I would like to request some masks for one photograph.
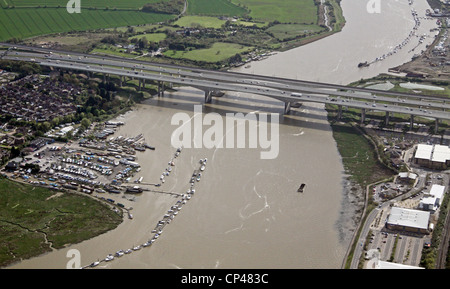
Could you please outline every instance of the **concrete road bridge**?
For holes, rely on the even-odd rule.
[[[299,80],[226,71],[220,71],[189,67],[179,65],[155,63],[133,59],[110,56],[103,56],[2,43],[0,44],[4,49],[0,54],[1,59],[33,62],[40,65],[59,69],[81,71],[90,75],[94,73],[102,74],[105,80],[111,75],[119,76],[120,84],[127,79],[139,79],[139,89],[148,81],[155,81],[158,85],[158,96],[163,98],[165,86],[174,84],[198,88],[205,92],[205,102],[210,104],[213,96],[220,96],[223,91],[231,91],[263,95],[284,102],[284,113],[288,114],[293,103],[313,102],[338,105],[338,117],[342,116],[342,108],[347,107],[361,109],[361,121],[365,120],[366,111],[381,111],[386,113],[385,122],[389,123],[389,118],[392,113],[398,113],[410,115],[411,128],[415,116],[434,119],[436,131],[440,120],[450,120],[450,104],[448,98],[379,90],[373,89]]]

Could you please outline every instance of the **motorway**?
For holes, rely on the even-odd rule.
[[[225,71],[215,71],[176,65],[154,63],[119,57],[94,55],[7,44],[0,43],[0,46],[7,47],[7,50],[0,54],[2,59],[34,62],[40,65],[50,67],[134,78],[138,79],[164,82],[195,87],[204,90],[206,94],[212,91],[232,91],[262,95],[277,99],[286,104],[300,102],[312,102],[334,104],[340,107],[351,107],[366,110],[383,111],[389,113],[399,113],[439,120],[450,120],[450,112],[445,111],[450,108],[450,103],[446,103],[447,98],[401,93],[355,87],[280,78]]]

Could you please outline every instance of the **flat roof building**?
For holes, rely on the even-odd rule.
[[[425,234],[429,232],[429,224],[430,212],[396,207],[392,207],[390,214],[386,222],[386,226],[388,229],[405,231],[421,233],[425,233]]]
[[[436,145],[418,144],[414,155],[415,163],[425,167],[437,169],[446,169],[450,164],[450,149],[448,146],[440,145]]]
[[[444,196],[446,187],[441,185],[436,185],[436,184],[431,187],[431,188],[429,193],[425,194],[429,196],[423,198],[419,204],[419,208],[423,210],[431,211],[433,212],[437,210],[441,204]]]

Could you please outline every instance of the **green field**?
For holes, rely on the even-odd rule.
[[[238,53],[242,53],[253,50],[253,47],[250,47],[232,43],[217,42],[213,44],[211,48],[203,49],[199,49],[188,51],[179,51],[169,50],[163,53],[165,56],[176,59],[179,58],[187,59],[195,61],[202,61],[211,63],[225,60],[237,54]]]
[[[70,193],[56,194],[59,192],[41,187],[36,187],[0,178],[0,267],[4,266],[13,262],[39,255],[51,250],[50,245],[54,248],[62,248],[67,244],[74,244],[98,235],[114,228],[122,221],[122,217],[100,202],[89,197]],[[50,243],[46,242],[46,238]]]
[[[140,39],[145,38],[150,42],[156,42],[156,43],[165,39],[166,38],[166,34],[164,33],[149,33],[145,34],[142,34],[128,38],[131,40],[132,39]]]
[[[68,13],[66,9],[67,0],[1,0],[0,17],[0,41],[5,41],[13,38],[22,39],[40,35],[76,31],[82,31],[106,28],[111,28],[154,23],[166,21],[173,18],[173,15],[149,13],[138,11],[144,4],[149,3],[158,2],[161,0],[132,0],[128,1],[116,0],[94,0],[81,2],[81,13]]]
[[[86,10],[79,14],[70,14],[63,8],[42,8],[38,9],[30,8],[16,8],[14,9],[0,9],[0,25],[2,28],[0,31],[0,41],[5,41],[12,38],[16,38],[25,39],[33,36],[57,33],[73,31],[81,31],[105,28],[118,27],[165,21],[173,17],[169,15],[146,13],[134,11],[124,11]]]
[[[221,27],[226,21],[227,20],[222,20],[216,17],[208,16],[185,16],[177,20],[174,24],[179,26],[182,27],[196,27],[213,28],[217,29]]]
[[[242,16],[248,12],[243,8],[230,2],[229,0],[188,0],[188,4],[187,13],[193,15],[198,15],[221,16]]]
[[[315,24],[317,21],[317,8],[314,4],[314,0],[285,0],[281,1],[265,0],[232,0],[232,2],[243,7],[247,7],[251,11],[249,15],[255,20],[264,21],[272,21],[277,20],[283,23],[294,23]]]
[[[105,7],[122,9],[127,8],[139,8],[148,3],[160,2],[160,0],[126,0],[128,1],[120,0],[82,0],[81,3],[81,8],[87,8],[91,7],[102,8],[107,8]],[[3,3],[0,5],[3,7],[9,6],[22,7],[35,7],[39,6],[41,7],[45,6],[50,7],[66,7],[68,0],[2,0]]]

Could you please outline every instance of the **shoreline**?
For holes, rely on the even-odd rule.
[[[349,194],[348,198],[351,199],[352,196],[350,194],[352,193],[351,188],[352,187],[351,184],[348,183],[346,188],[345,183],[344,186],[344,190],[348,190],[348,194]],[[351,222],[354,220],[349,220],[349,222]],[[345,182],[345,180],[342,181]],[[115,119],[114,117],[113,119]]]

